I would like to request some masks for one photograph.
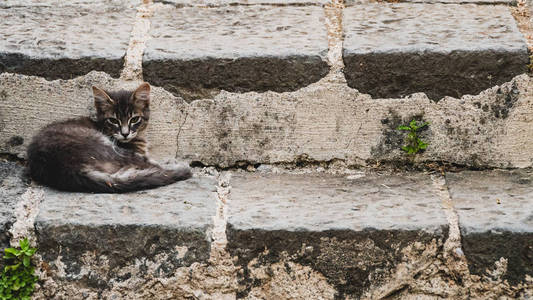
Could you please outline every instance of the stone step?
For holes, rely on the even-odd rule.
[[[17,73],[44,77],[48,79],[55,79],[60,78],[67,79],[86,74],[93,70],[103,71],[114,77],[118,77],[122,69],[135,17],[136,7],[140,1],[92,1],[88,0],[66,1],[55,0],[37,1],[3,1],[0,5],[0,38],[0,73],[5,72]]]
[[[81,284],[82,289],[93,289],[113,292],[113,286],[132,277],[145,278],[152,276],[164,278],[172,276],[179,268],[189,267],[194,263],[206,263],[209,257],[211,244],[212,218],[216,212],[216,203],[214,193],[216,189],[216,180],[202,177],[196,178],[157,189],[119,195],[107,194],[88,194],[68,193],[45,189],[39,212],[35,221],[35,230],[38,247],[44,261],[48,263],[50,276],[56,280],[65,280],[64,287]]]
[[[235,176],[232,181],[231,201],[229,205],[227,238],[228,242],[227,250],[237,259],[237,265],[244,270],[239,280],[243,288],[237,296],[254,298],[261,297],[261,292],[273,284],[294,285],[295,293],[284,299],[298,297],[298,281],[284,283],[276,282],[277,277],[290,277],[310,269],[312,277],[320,274],[325,277],[329,287],[333,287],[336,299],[358,298],[372,286],[381,286],[385,280],[402,261],[402,253],[414,244],[419,243],[421,247],[427,247],[436,241],[442,242],[447,235],[448,223],[441,207],[441,202],[428,175],[356,175],[349,179],[345,176],[307,175],[253,175]],[[318,292],[317,298],[331,298],[330,289],[319,290],[324,286],[307,287]],[[270,294],[270,299],[278,298]]]
[[[459,218],[464,251],[469,263],[470,273],[481,275],[485,273],[488,266],[503,257],[507,259],[508,267],[504,278],[514,285],[524,280],[524,274],[533,274],[533,172],[529,170],[516,170],[514,171],[485,171],[481,172],[469,171],[458,173],[447,173],[446,178],[449,185],[450,193]]]
[[[477,5],[397,3],[393,4],[375,3],[351,6],[343,10],[344,50],[345,75],[349,86],[378,98],[401,97],[417,92],[425,92],[431,100],[438,100],[445,96],[460,97],[466,94],[477,94],[481,91],[495,85],[508,81],[516,75],[527,72],[528,52],[524,37],[519,31],[507,6]]]
[[[155,3],[161,3],[172,4],[179,7],[188,6],[201,6],[205,7],[226,6],[233,6],[240,5],[244,6],[249,5],[270,5],[287,6],[291,6],[318,5],[318,6],[327,4],[332,2],[329,0],[154,0]]]
[[[533,111],[533,79],[524,74],[503,85],[494,87],[476,96],[466,96],[460,99],[448,98],[436,103],[421,94],[399,99],[373,99],[350,88],[344,83],[320,83],[295,92],[279,93],[221,93],[213,99],[203,99],[189,103],[161,88],[152,87],[150,124],[147,131],[151,153],[157,159],[176,157],[199,164],[222,167],[243,166],[258,164],[320,164],[324,166],[339,164],[350,166],[373,165],[377,163],[422,164],[441,162],[477,167],[525,168],[533,166],[533,131],[529,130]],[[93,72],[87,75],[70,80],[47,81],[42,78],[12,74],[0,74],[0,152],[25,157],[26,148],[37,131],[51,121],[94,114],[91,84],[113,90],[124,88],[133,90],[139,83],[116,80],[103,73]],[[401,149],[407,133],[397,130],[398,125],[405,125],[414,119],[427,121],[431,124],[419,136],[430,145],[413,160]]]
[[[446,174],[446,179],[436,174],[409,172],[396,173],[371,170],[349,170],[336,174],[317,172],[296,173],[248,172],[234,171],[231,179],[218,181],[203,172],[189,180],[158,189],[120,195],[65,193],[34,185],[27,187],[19,165],[3,162],[0,167],[3,220],[9,220],[1,235],[8,237],[12,222],[25,223],[34,233],[38,249],[41,281],[36,299],[85,297],[89,298],[120,299],[135,297],[159,299],[181,298],[220,299],[317,299],[373,299],[394,295],[399,298],[438,295],[446,299],[482,294],[489,298],[504,296],[515,298],[533,293],[533,287],[526,276],[532,276],[533,234],[532,211],[533,173],[527,170],[511,171],[466,171]],[[27,207],[24,190],[38,196],[36,209]],[[28,210],[13,216],[13,206]],[[27,218],[36,213],[35,220]]]
[[[144,79],[151,83],[164,88],[187,99],[202,98],[209,94],[210,90],[223,90],[239,92],[256,91],[293,91],[320,80],[328,73],[329,69],[326,59],[328,48],[328,40],[323,9],[315,6],[292,7],[259,6],[215,7],[166,7],[157,10],[151,20],[152,26],[143,59],[143,71]]]
[[[499,4],[517,6],[517,0],[399,0],[394,2],[390,1],[387,2],[394,3],[412,3],[435,4],[469,4],[490,5],[497,5]],[[367,0],[344,0],[346,6],[351,6],[363,4],[373,3],[375,1]]]

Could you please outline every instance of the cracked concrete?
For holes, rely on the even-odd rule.
[[[188,115],[186,112],[185,115],[183,118],[183,122],[179,125],[177,134],[176,135],[176,149],[175,158],[178,158],[179,156],[179,148],[180,150],[179,143],[180,140],[179,140],[182,129],[184,125],[187,120]]]

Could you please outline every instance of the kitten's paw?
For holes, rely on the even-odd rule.
[[[188,164],[183,162],[179,162],[178,160],[174,159],[169,159],[165,161],[160,163],[159,162],[160,167],[168,173],[171,177],[176,179],[177,180],[181,180],[186,179],[192,176],[192,172]]]
[[[188,167],[188,164],[179,161],[175,159],[171,158],[172,159],[167,159],[159,163],[159,164],[163,169],[172,170],[174,169]]]
[[[175,180],[182,180],[190,178],[192,176],[192,172],[190,168],[187,165],[183,164],[172,164],[170,167],[170,164],[166,170],[165,168],[165,173],[167,174]]]

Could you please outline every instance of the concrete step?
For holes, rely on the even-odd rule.
[[[101,1],[97,2],[85,0],[69,1],[45,0],[47,1],[3,1],[0,5],[0,27],[4,28],[0,34],[0,73],[7,72],[39,76],[49,79],[55,79],[60,78],[67,79],[86,74],[93,70],[103,71],[114,77],[118,77],[123,66],[135,15],[135,7],[141,1]]]
[[[528,52],[524,37],[519,31],[507,6],[477,5],[397,3],[393,4],[375,3],[349,7],[343,10],[344,50],[345,75],[349,86],[378,98],[402,97],[417,92],[425,92],[431,100],[438,100],[445,96],[460,97],[466,94],[477,94],[483,90],[510,80],[514,76],[527,72]]]
[[[483,275],[488,265],[502,257],[507,259],[507,272],[504,278],[514,285],[523,280],[523,274],[533,274],[533,183],[533,172],[529,170],[516,170],[514,171],[485,171],[481,172],[469,171],[458,173],[447,173],[446,178],[449,185],[450,193],[459,218],[464,251],[469,263],[469,267],[472,274]]]
[[[350,88],[344,83],[320,83],[295,92],[277,93],[221,93],[212,100],[204,99],[189,103],[161,88],[152,88],[151,116],[147,134],[150,144],[150,153],[159,159],[178,157],[204,165],[225,167],[261,164],[306,165],[323,165],[367,166],[379,163],[408,164],[427,164],[435,161],[477,167],[525,168],[533,166],[533,133],[530,129],[533,99],[532,78],[522,75],[505,84],[491,88],[476,96],[466,96],[460,99],[448,98],[435,104],[422,94],[400,99],[373,99]],[[51,121],[80,116],[87,116],[94,112],[90,85],[96,85],[110,89],[135,88],[138,83],[112,79],[107,74],[94,72],[85,76],[66,81],[47,81],[42,78],[0,73],[0,108],[2,120],[0,139],[0,152],[14,154],[24,158],[27,146],[36,132]],[[420,137],[430,145],[413,159],[401,150],[406,134],[398,130],[397,126],[407,124],[413,119],[429,121],[428,129],[420,133]]]
[[[492,298],[503,297],[525,299],[533,294],[532,276],[533,232],[532,212],[533,174],[530,170],[504,171],[464,171],[445,175],[410,172],[396,173],[372,170],[340,170],[335,174],[320,172],[275,170],[251,172],[198,172],[193,179],[158,189],[122,195],[64,193],[25,183],[19,165],[3,162],[0,169],[12,172],[3,177],[0,191],[5,197],[1,210],[10,214],[2,235],[15,241],[25,229],[39,249],[38,263],[41,280],[36,299],[119,299],[141,297],[155,299],[193,298],[198,299],[317,299],[373,299],[387,297],[394,299],[434,297],[451,299]]]
[[[448,223],[441,207],[441,202],[429,176],[425,175],[366,175],[359,178],[349,179],[345,176],[311,175],[252,175],[236,176],[232,181],[232,191],[228,217],[228,252],[237,259],[236,264],[244,270],[239,279],[243,287],[239,292],[238,297],[260,298],[262,292],[270,286],[283,283],[275,281],[277,277],[290,276],[308,268],[325,277],[329,286],[333,287],[337,299],[358,298],[372,286],[380,286],[402,260],[402,253],[416,242],[426,247],[433,243],[442,243],[447,235]],[[328,298],[330,290],[324,288],[316,297]],[[289,284],[304,284],[295,280]],[[317,290],[325,286],[309,287]],[[289,295],[296,297],[297,293]]]
[[[170,91],[187,99],[202,98],[209,94],[210,90],[223,90],[239,92],[256,91],[293,91],[320,80],[328,73],[329,69],[326,59],[328,48],[328,38],[324,22],[325,16],[322,8],[315,6],[293,7],[260,6],[212,7],[168,7],[156,11],[152,20],[151,35],[143,59],[143,73],[145,80]]]

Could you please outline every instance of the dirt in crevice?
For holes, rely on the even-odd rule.
[[[533,12],[533,8],[529,7],[532,3],[528,4],[526,0],[517,0],[517,6],[509,8],[514,18],[519,29],[524,36],[526,40],[530,54],[533,54],[533,25],[532,20],[533,16],[531,12]],[[531,73],[531,66],[530,71]]]

